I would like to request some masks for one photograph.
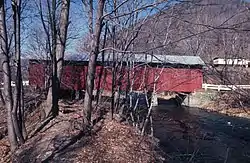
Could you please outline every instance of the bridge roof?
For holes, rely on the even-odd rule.
[[[198,56],[186,56],[168,55],[151,55],[141,54],[137,54],[135,55],[131,55],[128,59],[134,60],[138,62],[154,63],[163,64],[174,64],[191,65],[200,65],[204,66],[205,64],[203,60]],[[127,58],[123,56],[123,58],[124,58],[126,59]]]
[[[109,62],[111,62],[115,60],[117,61],[124,62],[131,61],[139,63],[144,63],[163,64],[180,65],[193,66],[197,65],[200,66],[205,66],[205,64],[203,60],[198,56],[188,56],[168,55],[162,55],[142,54],[121,54],[115,55],[115,59],[113,59],[113,55],[111,54],[105,54],[104,57],[104,61]],[[88,60],[89,60],[87,55],[70,55],[72,56],[67,56],[65,57],[65,61],[74,62],[88,62]],[[102,57],[100,54],[97,59],[98,63],[102,61]]]
[[[111,54],[105,54],[104,57],[104,61],[109,61],[111,62],[115,60],[118,61],[124,61],[122,62],[131,61],[143,63],[147,63],[164,64],[172,64],[191,65],[199,65],[204,66],[205,64],[203,60],[198,56],[188,56],[170,55],[163,55],[145,54],[121,54],[115,55],[115,59],[113,59],[113,55]],[[88,61],[88,57],[85,56],[83,59],[78,58],[78,61]],[[102,61],[102,57],[100,54],[99,57],[97,59],[98,61]]]

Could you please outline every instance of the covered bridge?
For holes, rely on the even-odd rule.
[[[117,61],[117,67],[119,71],[116,75],[116,82],[120,89],[124,91],[129,84],[133,83],[133,90],[137,91],[141,91],[145,89],[145,87],[149,90],[156,88],[156,92],[166,92],[166,91],[182,93],[190,93],[202,88],[203,78],[203,69],[204,63],[199,56],[182,56],[160,55],[139,54],[125,55],[120,54],[113,59],[112,55],[104,55],[104,58],[99,57],[97,62],[95,84],[95,89],[99,88],[110,91],[112,87],[112,74],[113,60]],[[85,90],[86,82],[88,59],[83,59],[79,60],[65,60],[64,63],[61,84],[60,82],[61,89],[74,90]],[[42,88],[45,88],[49,78],[51,62],[47,60],[39,60],[29,59],[29,79],[30,85]]]

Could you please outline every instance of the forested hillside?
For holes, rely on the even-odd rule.
[[[197,1],[192,1],[177,3],[167,9],[162,11],[142,22],[143,24],[136,40],[133,47],[135,51],[145,52],[157,54],[170,55],[199,55],[208,63],[213,57],[242,58],[240,57],[247,58],[249,57],[250,44],[249,33],[250,26],[249,17],[249,11],[250,3],[238,0],[195,0]]]

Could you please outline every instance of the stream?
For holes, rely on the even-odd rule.
[[[166,162],[170,162],[177,163],[181,162],[210,163],[241,163],[250,162],[250,120],[248,119],[233,117],[213,112],[208,112],[200,108],[188,107],[179,108],[171,104],[166,101],[162,101],[154,110],[152,114],[153,115],[154,135],[159,141],[160,149],[165,153],[164,155]]]

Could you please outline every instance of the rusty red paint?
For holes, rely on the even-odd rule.
[[[61,84],[61,88],[66,89],[76,90],[80,90],[86,87],[85,84],[87,69],[87,67],[86,66],[78,65],[80,66],[70,65],[66,65],[68,66],[64,66],[63,69]]]
[[[45,86],[45,65],[43,64],[29,64],[29,81],[30,85],[42,88]]]
[[[124,68],[122,72],[116,76],[117,80],[115,81],[121,90],[125,90],[128,84],[133,85],[133,90],[139,91],[143,91],[145,88],[153,90],[154,84],[155,82],[157,92],[169,91],[178,92],[194,92],[194,91],[202,88],[203,76],[202,70],[197,68],[196,69],[182,68],[170,68],[142,67],[138,67],[132,70],[134,71],[129,73],[130,77],[133,80],[127,81],[128,73],[127,68]],[[86,86],[87,65],[67,65],[63,67],[63,71],[61,83],[61,89],[80,90],[84,90]],[[95,89],[98,87],[100,79],[100,88],[106,90],[111,90],[112,86],[112,73],[111,68],[97,66],[96,70],[95,83]],[[29,69],[29,80],[31,85],[38,86],[43,88],[45,85],[45,74],[44,65],[39,63],[35,64],[30,64]],[[102,78],[99,77],[102,71]],[[158,80],[154,80],[159,76]],[[119,84],[118,81],[122,81]],[[118,89],[118,87],[115,88]]]

